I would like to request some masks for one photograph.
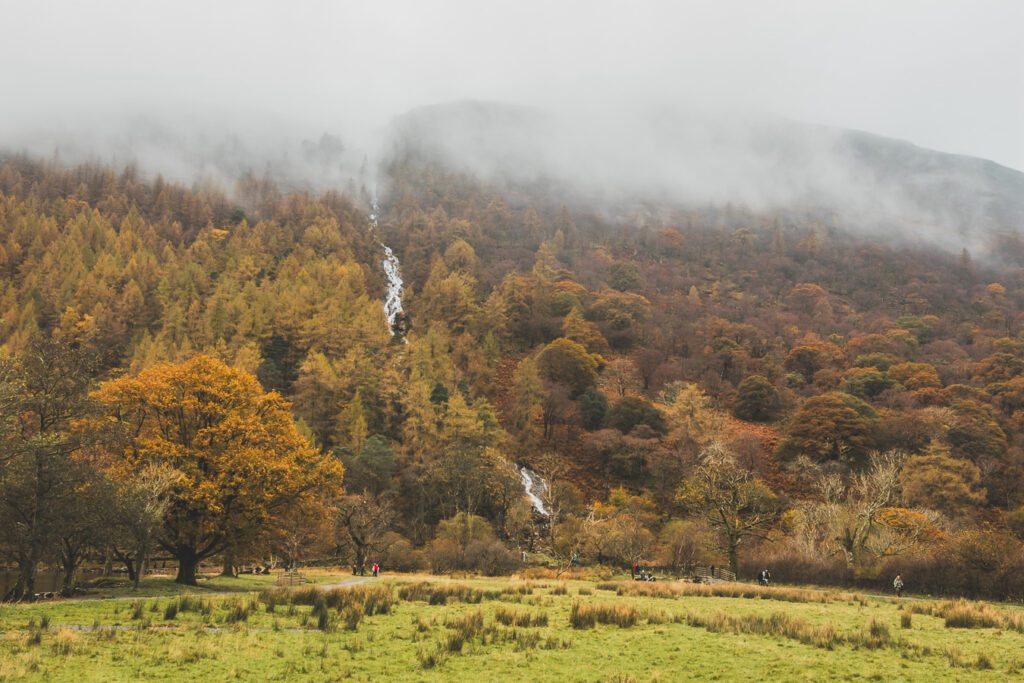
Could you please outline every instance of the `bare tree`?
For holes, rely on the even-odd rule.
[[[347,548],[352,552],[354,572],[364,574],[368,556],[372,552],[383,552],[386,548],[382,545],[386,538],[386,534],[394,517],[393,510],[388,502],[367,495],[349,495],[340,499],[336,507],[336,517],[339,527],[339,549]]]
[[[819,487],[835,542],[843,553],[849,568],[860,566],[870,549],[869,544],[878,527],[880,512],[898,499],[900,488],[900,475],[906,455],[899,451],[889,451],[882,453],[874,452],[869,455],[869,468],[864,472],[855,476],[847,487],[837,475],[827,475],[820,480]]]
[[[118,480],[114,507],[111,511],[113,518],[112,523],[119,532],[120,543],[115,542],[113,547],[114,555],[125,564],[133,584],[137,588],[146,571],[149,556],[152,550],[154,537],[161,527],[170,502],[168,494],[173,486],[182,478],[181,473],[167,466],[149,465],[131,477],[123,477]]]
[[[712,528],[719,532],[729,559],[730,571],[737,573],[739,550],[744,540],[751,537],[767,539],[768,532],[779,516],[779,503],[773,492],[761,481],[736,463],[734,456],[718,442],[714,442],[700,454],[701,463],[694,474],[680,489],[678,500],[686,508],[701,515]]]

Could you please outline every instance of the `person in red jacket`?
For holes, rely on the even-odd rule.
[[[374,578],[379,576],[379,565],[376,563],[374,563],[372,569],[373,574]]]

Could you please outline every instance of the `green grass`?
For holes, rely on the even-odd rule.
[[[226,577],[218,575],[209,575],[201,577],[196,587],[184,587],[174,583],[174,576],[149,576],[143,579],[139,588],[135,590],[130,581],[124,578],[109,579],[101,587],[89,589],[89,597],[109,598],[114,597],[152,597],[178,595],[184,590],[200,593],[237,592],[246,592],[257,591],[274,584],[278,577],[276,573],[272,575],[254,575],[244,574],[237,577]],[[337,582],[351,578],[351,575],[315,570],[304,570],[303,574],[310,583],[319,584]]]
[[[212,581],[209,588],[172,595],[173,585],[147,583],[143,597],[61,601],[42,604],[0,606],[0,680],[76,681],[169,680],[400,680],[665,681],[692,680],[921,680],[936,679],[1002,681],[1021,676],[1024,665],[1024,633],[1015,628],[1024,613],[1019,607],[921,600],[913,602],[913,613],[895,600],[846,592],[784,589],[706,591],[684,584],[658,584],[656,591],[626,582],[597,589],[595,582],[419,577],[392,577],[334,591],[272,590],[265,576]],[[318,583],[336,583],[352,577],[322,574]]]

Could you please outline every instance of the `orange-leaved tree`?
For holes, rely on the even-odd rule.
[[[105,382],[93,395],[106,409],[120,439],[111,439],[110,469],[129,477],[151,465],[169,466],[181,475],[172,488],[157,542],[179,561],[177,583],[195,585],[198,563],[258,531],[268,531],[277,515],[296,505],[302,496],[318,490],[328,497],[341,493],[342,465],[331,457],[321,455],[296,428],[287,402],[277,392],[265,393],[255,377],[202,354],[180,364],[160,364],[139,373]]]

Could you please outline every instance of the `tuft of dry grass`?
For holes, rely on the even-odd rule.
[[[661,583],[641,582],[623,582],[616,585],[617,594],[621,596],[636,596],[660,598],[695,597],[719,597],[772,600],[801,603],[825,603],[839,601],[861,600],[859,596],[847,593],[784,587],[757,586],[737,583],[727,584],[696,584],[684,582]],[[609,584],[599,584],[598,589]]]
[[[494,590],[486,591],[472,588],[462,584],[436,584],[426,581],[423,581],[404,585],[399,588],[398,595],[401,600],[414,601],[424,601],[431,605],[443,605],[451,601],[457,601],[469,604],[478,604],[484,600],[493,600],[501,596],[501,592]]]
[[[547,614],[542,612],[534,614],[528,611],[517,610],[502,606],[498,606],[495,611],[495,621],[506,626],[514,626],[522,628],[535,627],[543,627],[548,625],[548,618]]]
[[[574,602],[571,607],[570,618],[570,626],[578,629],[591,628],[598,624],[613,624],[623,628],[628,628],[636,625],[639,621],[648,616],[646,611],[638,609],[634,606],[626,604],[598,603],[590,603]]]
[[[985,603],[970,603],[964,600],[959,600],[945,609],[942,615],[947,628],[1003,628],[1006,620],[1001,613]]]
[[[692,626],[702,627],[711,632],[720,633],[767,635],[779,636],[795,640],[804,644],[825,649],[831,649],[847,641],[832,625],[812,624],[781,612],[774,612],[767,616],[753,614],[749,615],[733,615],[721,612],[708,616],[690,612],[685,617],[686,623]]]

